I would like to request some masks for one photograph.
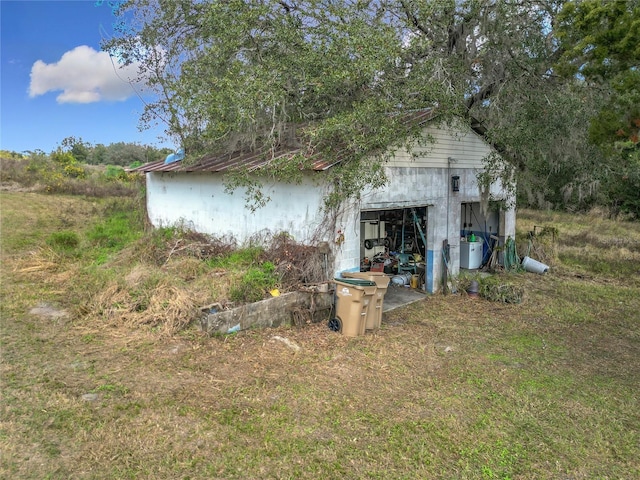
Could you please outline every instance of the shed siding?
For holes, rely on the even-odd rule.
[[[451,166],[457,168],[474,169],[483,167],[483,159],[492,152],[491,147],[472,131],[467,129],[463,130],[458,130],[451,127],[440,127],[428,126],[425,130],[425,139],[432,139],[432,142],[425,140],[424,145],[416,146],[412,149],[413,155],[406,149],[400,149],[389,162],[388,166],[407,167],[421,167],[444,168]],[[453,159],[449,166],[449,158]]]
[[[445,167],[433,168],[420,168],[414,165],[408,166],[396,166],[386,165],[385,170],[389,181],[385,187],[363,193],[360,204],[346,211],[340,224],[344,226],[345,241],[340,247],[336,260],[336,272],[356,270],[360,262],[360,211],[365,210],[383,210],[423,206],[427,206],[428,225],[426,233],[427,245],[426,259],[427,281],[426,290],[433,293],[439,289],[444,268],[442,247],[444,239],[448,241],[450,248],[450,275],[459,274],[461,203],[480,202],[481,196],[477,180],[478,168],[461,168],[456,163],[454,168]],[[515,216],[515,211],[511,210],[503,217],[507,220],[500,235],[507,236],[515,236],[515,224],[511,221]],[[495,198],[508,199],[498,183],[492,185],[491,192]],[[460,192],[454,192],[450,190],[451,175],[458,175],[460,179]]]
[[[175,226],[181,224],[200,232],[217,236],[231,235],[240,242],[244,242],[254,234],[263,230],[274,232],[287,232],[300,242],[309,241],[322,221],[321,214],[323,191],[309,179],[299,185],[281,184],[272,184],[265,188],[265,192],[271,199],[266,208],[261,208],[252,213],[246,206],[242,191],[237,191],[232,194],[226,193],[221,174],[207,173],[197,173],[181,174],[147,172],[147,206],[149,218],[154,226]]]

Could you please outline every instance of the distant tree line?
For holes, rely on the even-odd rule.
[[[82,140],[82,138],[68,137],[63,139],[58,150],[71,154],[75,160],[81,163],[92,165],[112,165],[126,167],[135,166],[165,158],[168,154],[172,153],[172,149],[164,148],[158,149],[151,146],[134,143],[118,142],[107,145],[99,144],[93,145]]]
[[[153,147],[132,143],[118,142],[106,146],[101,144],[93,145],[79,138],[66,137],[56,149],[49,153],[39,150],[19,152],[0,150],[0,177],[3,183],[16,185],[45,193],[56,193],[86,195],[99,197],[108,196],[126,196],[135,195],[144,181],[144,176],[126,171],[127,167],[132,169],[145,163],[164,159],[172,150],[167,148],[158,149]]]

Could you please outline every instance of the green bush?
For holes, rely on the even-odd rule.
[[[71,153],[58,150],[51,154],[51,159],[57,167],[61,174],[67,177],[76,178],[86,178],[86,171]]]
[[[107,181],[131,182],[135,180],[136,176],[134,174],[128,173],[122,167],[113,165],[107,165],[103,175]]]
[[[230,293],[230,299],[235,302],[250,303],[258,301],[263,299],[268,291],[276,287],[278,280],[274,264],[270,262],[266,262],[258,267],[252,267],[244,274],[237,285],[231,288]]]

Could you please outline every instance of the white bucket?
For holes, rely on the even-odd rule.
[[[522,261],[522,265],[525,270],[534,273],[543,274],[547,272],[549,268],[547,265],[533,259],[527,256],[525,256]]]
[[[406,272],[401,274],[395,275],[391,278],[391,282],[393,285],[400,286],[409,285],[411,280],[412,275],[410,272]]]

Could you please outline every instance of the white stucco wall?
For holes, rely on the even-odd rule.
[[[225,192],[222,175],[215,173],[152,173],[147,173],[147,208],[150,221],[155,227],[168,227],[182,224],[197,231],[217,236],[232,235],[241,243],[245,241],[252,235],[265,229],[274,232],[286,231],[299,242],[309,242],[322,222],[321,212],[323,196],[323,190],[315,184],[310,176],[305,178],[301,185],[276,183],[265,187],[264,193],[272,199],[265,207],[252,212],[247,208],[242,190],[238,190],[232,194]]]
[[[360,262],[360,211],[365,210],[386,210],[413,207],[427,206],[427,251],[425,257],[427,264],[427,291],[434,292],[439,290],[444,266],[442,251],[443,240],[448,240],[450,252],[450,275],[459,274],[461,203],[480,202],[481,195],[477,180],[478,168],[442,168],[394,166],[390,165],[385,168],[389,181],[384,188],[363,193],[360,203],[349,210],[349,221],[342,222],[347,226],[345,238],[336,267],[336,272],[357,270]],[[515,236],[515,212],[511,211],[504,217],[508,220],[500,225],[501,235]],[[460,176],[460,192],[451,191],[451,178],[454,174]],[[499,184],[494,184],[490,191],[498,198],[504,195]]]

